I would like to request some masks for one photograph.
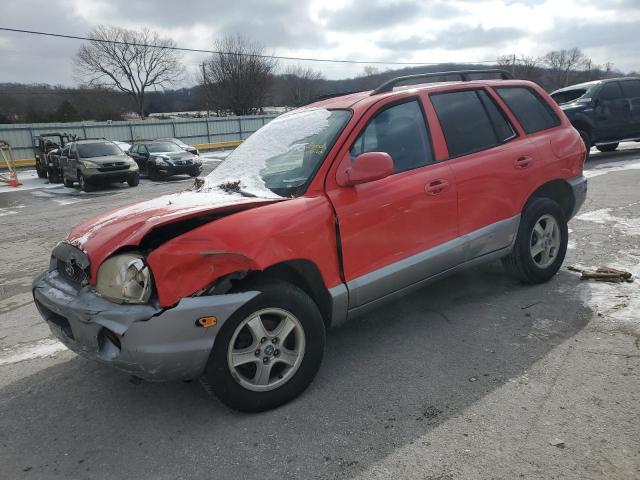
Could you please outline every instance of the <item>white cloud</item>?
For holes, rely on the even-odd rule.
[[[610,62],[622,70],[640,70],[640,60],[636,52],[634,36],[626,34],[640,30],[640,0],[497,0],[476,1],[454,0],[332,0],[234,0],[187,0],[158,2],[152,7],[147,1],[125,0],[23,0],[3,4],[3,26],[48,31],[59,33],[83,34],[96,24],[104,23],[133,28],[146,26],[174,39],[181,47],[210,48],[214,39],[223,33],[239,31],[262,42],[268,51],[290,56],[417,62],[456,62],[492,60],[502,54],[542,55],[551,49],[580,47],[598,64]],[[0,54],[4,62],[0,75],[0,82],[10,81],[73,84],[71,60],[80,42],[0,32]],[[312,67],[322,71],[327,79],[352,76],[363,70],[361,65],[314,63]],[[197,66],[205,56],[200,54],[184,54],[184,60],[193,80]],[[34,12],[49,12],[35,16]]]

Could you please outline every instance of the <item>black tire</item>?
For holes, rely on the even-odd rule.
[[[135,173],[131,175],[127,178],[127,182],[130,187],[133,187],[138,186],[140,181],[139,174],[137,171],[136,173]]]
[[[49,168],[48,176],[50,184],[51,183],[59,183],[61,182],[60,173],[58,169],[54,166]]]
[[[288,283],[276,280],[253,285],[244,291],[256,290],[261,292],[237,311],[227,320],[216,337],[202,381],[205,388],[227,406],[233,409],[245,412],[259,412],[272,409],[291,401],[303,392],[315,377],[322,360],[325,342],[325,326],[321,315],[315,302],[300,289]],[[304,355],[298,368],[288,381],[272,390],[257,392],[244,387],[233,376],[227,360],[229,345],[236,330],[243,321],[256,312],[268,308],[278,308],[293,314],[299,321],[304,332],[305,344]]]
[[[617,143],[613,143],[602,145],[596,145],[597,150],[601,152],[611,152],[615,151],[618,147],[619,143],[615,142]]]
[[[36,168],[37,176],[40,178],[47,178],[47,171],[44,167],[43,168],[37,160],[36,163]]]
[[[585,161],[589,159],[590,155],[590,150],[592,145],[591,138],[588,132],[584,130],[577,130],[580,135],[584,143],[586,148],[586,152]]]
[[[568,231],[566,218],[560,206],[553,200],[546,198],[535,198],[528,203],[523,212],[513,250],[508,256],[502,259],[503,264],[509,274],[521,282],[531,284],[546,282],[558,272],[565,258],[568,239]],[[560,231],[560,243],[555,258],[552,263],[543,269],[533,260],[531,252],[531,245],[534,227],[544,215],[549,215],[555,219]]]
[[[189,172],[189,175],[194,178],[199,176],[201,174],[201,170],[200,169],[198,170],[194,170]]]
[[[67,176],[63,174],[63,182],[64,186],[68,188],[72,188],[74,186],[74,182],[73,180],[68,178]]]
[[[154,165],[147,163],[147,172],[149,179],[154,180],[152,181],[157,181],[161,179],[161,176],[157,170]]]
[[[78,182],[81,189],[86,192],[90,192],[94,190],[94,187],[86,178],[81,172],[78,172]]]

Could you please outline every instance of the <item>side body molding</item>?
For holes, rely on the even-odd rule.
[[[507,255],[511,251],[519,226],[520,214],[469,233],[447,242],[354,279],[346,283],[346,288],[341,284],[329,290],[333,300],[333,326],[341,324],[349,318],[365,312],[410,291],[421,287],[430,282],[456,272],[473,264],[491,260]]]

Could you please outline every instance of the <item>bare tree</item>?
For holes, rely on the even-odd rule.
[[[178,52],[170,48],[175,46],[174,40],[161,38],[158,34],[147,29],[136,31],[102,25],[93,29],[89,35],[90,41],[78,50],[75,60],[76,75],[89,86],[116,89],[126,94],[134,101],[141,118],[145,118],[144,102],[146,89],[155,86],[165,87],[178,81],[182,76],[182,69]]]
[[[511,55],[504,55],[497,58],[497,65],[501,68],[511,71],[516,78],[538,82],[539,82],[542,73],[541,64],[541,59],[534,57],[522,55],[517,56],[513,54]]]
[[[256,114],[265,106],[267,92],[272,81],[272,74],[277,66],[277,61],[264,55],[264,50],[262,46],[240,35],[222,37],[214,43],[214,50],[219,52],[212,55],[203,65],[201,75],[201,83],[212,108],[218,111],[229,111],[236,115]]]
[[[550,70],[556,87],[569,86],[571,73],[577,70],[583,69],[587,64],[588,59],[579,48],[573,48],[568,50],[564,49],[547,53],[543,58],[543,62]]]
[[[304,105],[312,101],[318,94],[323,78],[322,73],[307,67],[297,66],[288,66],[282,77],[284,84],[284,103],[288,106],[299,106]]]

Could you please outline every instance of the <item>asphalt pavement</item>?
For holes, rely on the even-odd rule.
[[[37,181],[20,190],[0,191],[0,460],[0,478],[147,479],[373,479],[640,479],[640,280],[626,284],[589,283],[565,268],[546,285],[520,286],[505,275],[499,261],[486,264],[445,279],[329,333],[324,363],[312,386],[296,401],[268,413],[250,415],[233,412],[208,396],[197,382],[147,383],[74,355],[53,339],[33,305],[30,289],[32,279],[46,267],[52,249],[76,223],[108,209],[186,188],[193,180],[183,176],[158,183],[144,178],[138,188],[116,185],[90,194]],[[578,217],[572,220],[566,266],[613,266],[640,274],[640,144],[627,144],[621,151],[605,154],[594,152],[587,166],[589,197]]]

